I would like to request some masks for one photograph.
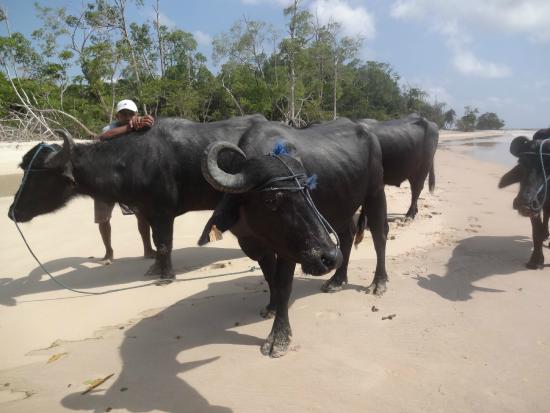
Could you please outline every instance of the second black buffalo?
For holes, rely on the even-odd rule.
[[[386,289],[385,247],[388,229],[383,177],[382,155],[378,139],[361,125],[344,118],[309,128],[297,130],[277,122],[265,122],[253,125],[241,138],[237,147],[228,143],[215,143],[208,148],[203,164],[203,172],[207,180],[217,189],[227,193],[214,212],[198,244],[208,243],[208,234],[214,224],[221,231],[230,230],[237,236],[240,246],[249,257],[259,262],[270,289],[270,301],[263,314],[267,316],[275,312],[275,320],[270,334],[262,347],[262,353],[279,357],[287,351],[291,334],[288,312],[288,305],[296,263],[301,263],[303,272],[320,275],[339,265],[336,272],[322,287],[326,291],[339,289],[347,280],[347,270],[350,252],[356,230],[353,219],[355,212],[361,206],[360,227],[367,221],[372,234],[377,256],[375,277],[368,291],[381,295]],[[217,165],[217,156],[224,150],[242,154],[238,173],[229,174]],[[327,234],[333,231],[338,235],[342,257],[330,252],[326,245]],[[325,248],[318,245],[311,239],[319,239]],[[309,193],[314,203],[309,202]]]

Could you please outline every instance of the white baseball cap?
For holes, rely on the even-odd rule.
[[[135,113],[139,112],[138,111],[137,105],[131,100],[126,99],[118,102],[116,108],[116,113],[120,112],[122,110],[129,110]]]

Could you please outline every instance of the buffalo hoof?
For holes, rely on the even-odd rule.
[[[148,250],[144,252],[144,258],[149,259],[155,259],[157,258],[157,254],[155,250]]]
[[[372,294],[378,296],[382,296],[386,291],[387,290],[386,281],[373,281],[371,285],[367,288],[366,293],[368,294]]]
[[[536,262],[530,261],[524,265],[527,267],[525,268],[533,270],[542,269],[544,268],[544,262]]]
[[[171,268],[169,269],[164,269],[156,262],[152,264],[145,274],[145,276],[160,276],[161,279],[174,279],[175,277],[175,273]]]
[[[337,292],[342,290],[344,285],[347,284],[347,278],[340,280],[336,278],[333,276],[322,285],[321,290],[322,292],[329,293]]]
[[[290,335],[283,334],[279,334],[275,336],[271,333],[261,347],[261,353],[266,356],[274,358],[278,358],[284,356],[288,351],[291,340]]]
[[[260,315],[265,319],[269,319],[274,318],[276,313],[276,309],[275,308],[268,305],[260,311]]]

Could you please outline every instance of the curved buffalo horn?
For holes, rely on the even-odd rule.
[[[524,136],[521,136],[514,138],[510,144],[510,153],[516,157],[519,157],[520,153],[522,152],[525,145],[530,140],[526,137]]]
[[[59,129],[55,129],[54,132],[61,136],[64,142],[62,150],[53,154],[45,160],[44,165],[46,167],[61,167],[67,165],[71,159],[72,153],[73,153],[74,143],[73,139],[69,132]]]
[[[240,148],[232,143],[219,141],[210,144],[206,149],[203,155],[201,166],[203,175],[210,185],[211,185],[217,190],[230,193],[242,193],[247,191],[253,187],[253,184],[243,171],[235,174],[231,174],[224,171],[218,166],[218,158],[221,151],[228,150],[238,154],[246,159],[246,156]]]

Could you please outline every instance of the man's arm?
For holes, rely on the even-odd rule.
[[[112,128],[104,132],[95,139],[102,141],[112,139],[130,132],[134,130],[140,130],[145,128],[149,128],[154,125],[154,119],[151,115],[147,115],[142,117],[136,116],[133,118],[126,124]]]
[[[133,130],[130,124],[129,123],[124,125],[123,125],[112,128],[104,132],[100,135],[96,137],[97,140],[104,141],[102,140],[107,140],[120,136],[130,132]]]

